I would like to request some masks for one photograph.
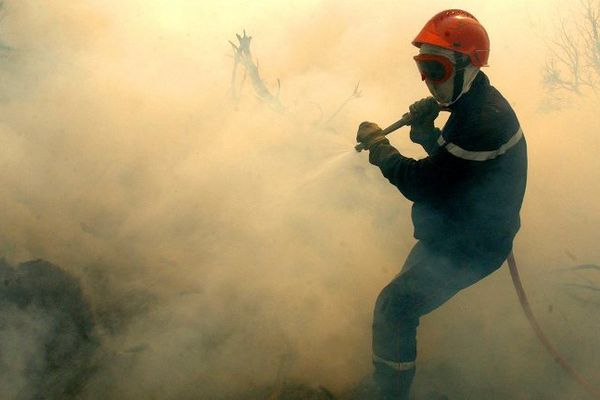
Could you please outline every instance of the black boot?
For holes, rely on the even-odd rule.
[[[380,391],[380,400],[409,400],[410,387],[415,374],[416,368],[400,371],[384,364],[375,363],[374,379],[378,386]]]

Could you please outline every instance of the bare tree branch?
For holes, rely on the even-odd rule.
[[[260,75],[258,61],[255,63],[250,49],[250,45],[252,37],[247,35],[244,29],[243,35],[237,34],[236,35],[238,41],[237,45],[230,41],[228,42],[232,45],[234,52],[234,70],[232,80],[232,93],[236,94],[235,83],[235,77],[237,65],[239,63],[243,66],[252,83],[255,93],[259,99],[267,103],[275,110],[279,112],[283,111],[284,107],[279,100],[278,96],[273,96],[267,87]]]
[[[353,93],[343,102],[333,114],[329,117],[325,123],[326,125],[330,123],[341,110],[353,99],[358,98],[362,96],[362,92],[359,89],[360,82],[358,82],[354,89]]]
[[[270,91],[262,78],[260,74],[259,62],[253,58],[250,48],[252,37],[247,35],[244,29],[242,34],[236,34],[237,42],[228,41],[233,51],[234,63],[231,78],[231,84],[230,93],[232,98],[236,104],[240,101],[240,92],[247,77],[249,77],[252,84],[255,95],[278,112],[282,112],[286,111],[279,98],[281,91],[281,81],[277,78],[277,88],[275,94]],[[360,81],[356,85],[351,95],[343,101],[341,105],[335,111],[323,124],[328,125],[352,99],[361,97],[362,93],[359,89]],[[321,106],[312,102],[307,103],[314,104],[318,108],[321,115],[315,124],[321,124],[323,113]],[[238,74],[241,68],[243,74],[241,82],[238,83]]]
[[[564,91],[583,96],[592,92],[600,101],[600,0],[579,0],[577,14],[570,18],[561,16],[558,23],[556,36],[548,42],[549,57],[543,70],[543,83],[549,91]]]

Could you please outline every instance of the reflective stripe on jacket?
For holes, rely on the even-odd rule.
[[[511,106],[490,83],[486,75],[480,71],[469,91],[451,106],[451,115],[432,145],[424,146],[428,152],[428,157],[418,160],[405,157],[388,143],[384,142],[372,148],[369,157],[371,163],[379,166],[384,176],[410,200],[414,202],[412,213],[415,238],[436,243],[441,247],[458,250],[475,256],[488,255],[496,257],[510,251],[513,239],[520,227],[519,214],[526,186],[527,163],[526,144],[521,127]]]

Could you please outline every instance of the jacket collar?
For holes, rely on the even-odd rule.
[[[482,89],[490,86],[490,82],[488,77],[483,71],[479,71],[473,82],[469,91],[462,96],[454,103],[447,107],[452,112],[463,107],[463,106],[468,104],[481,93]]]

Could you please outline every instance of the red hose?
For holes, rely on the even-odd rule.
[[[522,308],[530,324],[539,340],[552,356],[557,363],[572,377],[576,380],[583,389],[595,400],[600,400],[600,391],[589,383],[590,382],[578,373],[564,358],[550,341],[542,330],[533,313],[521,282],[516,263],[513,253],[511,252],[507,259],[508,264],[512,280],[518,296]]]

